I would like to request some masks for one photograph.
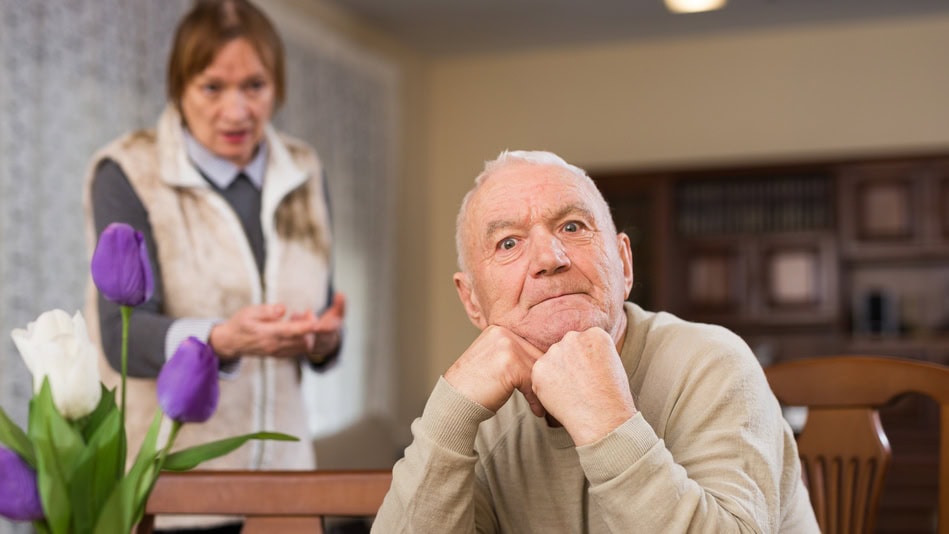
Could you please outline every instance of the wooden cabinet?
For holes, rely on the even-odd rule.
[[[635,281],[632,299],[649,308],[671,311],[687,319],[720,323],[746,336],[773,335],[778,339],[778,358],[802,356],[781,350],[790,336],[834,333],[841,338],[840,351],[870,347],[878,340],[913,342],[908,354],[920,354],[917,345],[944,346],[949,334],[949,160],[948,156],[789,164],[760,167],[630,173],[592,173],[613,210],[618,227],[629,232],[633,244]],[[921,357],[938,362],[944,350],[924,351]]]
[[[843,262],[844,298],[850,301],[851,349],[949,363],[945,347],[949,346],[949,234],[946,230],[949,217],[949,161],[943,157],[849,164],[841,166],[839,174],[839,240],[842,245]]]

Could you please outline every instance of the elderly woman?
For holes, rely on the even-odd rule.
[[[155,129],[130,133],[108,144],[94,155],[85,182],[85,206],[90,252],[99,233],[111,222],[126,222],[145,234],[156,284],[154,297],[131,313],[129,357],[128,416],[129,450],[138,450],[155,407],[155,377],[181,341],[192,335],[208,342],[220,359],[221,394],[218,412],[206,424],[185,426],[177,442],[180,447],[251,431],[276,430],[307,438],[307,429],[299,385],[301,359],[319,370],[333,360],[339,349],[345,298],[332,290],[330,260],[332,240],[324,172],[317,154],[303,143],[274,131],[270,121],[275,108],[284,101],[284,54],[281,40],[267,17],[246,0],[199,0],[178,26],[168,64],[168,103]],[[296,443],[257,441],[205,466],[209,468],[304,469],[315,466],[308,439]],[[90,286],[88,314],[92,336],[101,335],[106,377],[120,369],[121,321],[119,307],[97,296]]]

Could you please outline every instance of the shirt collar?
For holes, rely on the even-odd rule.
[[[185,141],[186,150],[190,160],[207,179],[220,189],[226,189],[242,171],[258,189],[262,188],[267,158],[267,143],[262,140],[254,157],[249,164],[242,169],[231,162],[212,153],[191,135],[187,128],[182,127]]]

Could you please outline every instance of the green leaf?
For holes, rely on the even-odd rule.
[[[131,510],[131,492],[125,490],[128,482],[128,478],[124,479],[116,486],[99,515],[96,522],[94,532],[96,534],[112,534],[117,533],[130,532],[132,527]]]
[[[60,414],[55,407],[48,379],[44,379],[40,392],[31,399],[28,434],[34,444],[37,460],[37,481],[46,519],[53,534],[67,533],[70,529],[71,507],[67,486],[67,472],[71,472],[83,448],[81,439],[78,434]]]
[[[101,393],[100,399],[96,407],[88,416],[73,422],[87,444],[78,460],[73,473],[68,478],[67,485],[72,505],[72,520],[74,532],[90,532],[105,501],[123,474],[125,458],[119,456],[118,435],[121,430],[120,415],[114,399],[114,393],[100,383]]]
[[[11,420],[4,411],[0,407],[0,442],[18,455],[35,470],[36,466],[36,458],[33,445],[26,433]]]
[[[115,401],[115,389],[109,390],[102,384],[102,394],[99,403],[93,412],[87,417],[81,430],[84,439],[89,442],[97,431],[102,422],[113,413],[121,414]],[[117,472],[119,477],[124,473],[127,453],[127,444],[124,423],[119,416],[119,426],[117,430],[119,442],[116,450],[110,453],[114,461],[114,469],[109,469],[106,465],[99,468]]]
[[[159,454],[157,443],[157,439],[163,415],[162,410],[157,410],[153,422],[139,451],[136,461],[127,478],[135,478],[135,484],[131,486],[130,491],[131,502],[134,503],[133,524],[139,521],[144,510],[145,502],[158,475],[156,468],[156,462]]]
[[[121,419],[119,411],[113,402],[113,410],[97,425],[98,429],[92,436],[79,459],[73,475],[68,484],[69,492],[73,506],[73,522],[76,532],[90,532],[95,524],[96,519],[109,496],[122,477],[124,465],[118,465],[114,460],[120,448]]]
[[[36,446],[37,437],[49,439],[54,448],[65,477],[69,479],[85,447],[85,442],[76,428],[60,414],[55,405],[48,379],[45,379],[40,392],[31,400],[29,434]],[[35,403],[39,404],[40,412],[47,426],[39,429],[46,432],[34,435],[32,424],[33,411]]]
[[[134,464],[127,475],[116,485],[108,498],[99,515],[94,532],[98,534],[111,534],[117,532],[129,532],[138,518],[136,498],[140,485],[146,477],[154,477],[154,468],[156,456],[156,444],[162,416],[161,412],[157,411],[139,451]]]
[[[98,429],[99,425],[112,413],[117,410],[115,399],[114,390],[109,390],[103,385],[101,385],[102,394],[99,402],[95,409],[84,419],[80,429],[84,440],[88,442]]]
[[[283,441],[300,441],[295,436],[273,432],[258,432],[215,441],[185,449],[168,455],[162,467],[169,471],[186,471],[192,469],[201,463],[208,460],[222,456],[236,449],[251,439],[257,439]]]

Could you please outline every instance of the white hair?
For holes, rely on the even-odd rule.
[[[466,255],[464,234],[467,220],[469,203],[478,189],[486,182],[489,177],[508,166],[525,163],[535,165],[550,165],[560,167],[575,175],[582,181],[586,181],[594,190],[605,208],[605,213],[610,214],[609,207],[594,183],[583,169],[567,162],[559,156],[548,151],[503,150],[494,160],[486,161],[482,172],[475,178],[473,187],[463,197],[456,221],[456,232],[455,236],[458,267],[460,271],[467,272]],[[612,220],[610,216],[608,221],[612,226]]]

